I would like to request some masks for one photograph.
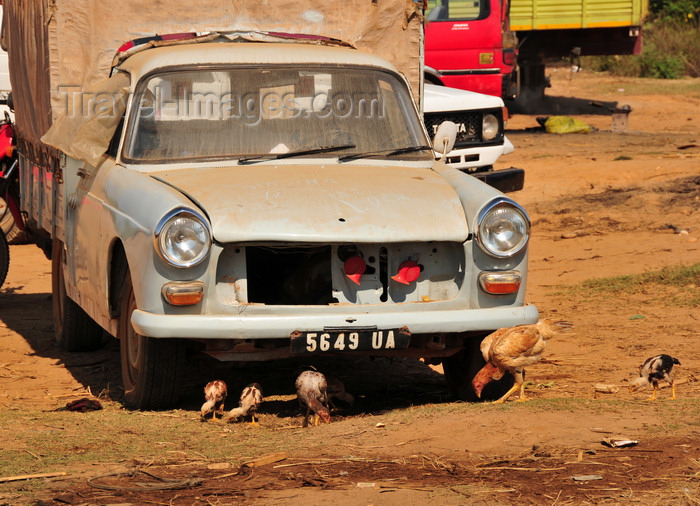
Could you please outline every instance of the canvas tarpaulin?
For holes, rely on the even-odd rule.
[[[74,159],[88,162],[91,166],[97,166],[101,157],[106,151],[121,119],[125,113],[130,81],[129,76],[122,72],[118,72],[111,77],[102,80],[86,93],[80,93],[81,98],[78,102],[69,101],[70,106],[67,111],[61,111],[46,134],[41,139],[45,144],[59,149]]]
[[[251,31],[305,34],[338,39],[358,49],[382,56],[394,64],[410,80],[415,99],[419,99],[421,70],[421,12],[423,4],[412,0],[352,0],[317,2],[311,3],[298,0],[160,0],[124,0],[117,2],[110,0],[5,0],[5,28],[19,137],[34,145],[33,149],[45,148],[39,141],[49,127],[67,110],[65,89],[93,90],[96,83],[109,76],[113,60],[118,50],[125,42],[139,38],[174,33]]]

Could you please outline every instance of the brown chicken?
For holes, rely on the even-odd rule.
[[[224,402],[227,396],[227,386],[225,382],[221,380],[213,380],[204,387],[205,401],[201,408],[201,417],[203,420],[210,411],[212,414],[212,419],[216,420],[216,412],[223,413],[224,406]],[[217,403],[219,404],[218,408],[216,407]]]
[[[489,382],[501,379],[507,371],[516,379],[513,387],[495,402],[502,403],[518,390],[520,390],[519,401],[526,400],[524,394],[524,368],[539,361],[548,340],[561,330],[569,328],[573,325],[569,322],[554,322],[545,319],[533,324],[523,325],[500,329],[487,336],[481,343],[480,348],[483,356],[487,363],[475,376],[472,383],[475,392],[480,398],[483,389]]]
[[[247,416],[251,415],[251,425],[258,425],[255,415],[259,406],[263,400],[262,387],[257,383],[251,383],[244,388],[241,394],[238,407],[234,408],[224,416],[224,421],[238,420]]]
[[[315,371],[308,370],[302,372],[296,380],[295,384],[300,407],[306,407],[306,412],[304,421],[302,427],[308,427],[310,413],[314,411],[314,425],[318,426],[321,419],[326,423],[330,423],[330,415],[328,407],[327,385],[327,381],[325,377],[322,373]]]

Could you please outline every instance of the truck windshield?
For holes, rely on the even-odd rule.
[[[123,156],[126,161],[136,163],[171,162],[195,160],[249,159],[253,157],[273,158],[265,155],[297,152],[307,157],[328,157],[407,148],[428,144],[406,85],[391,73],[365,68],[322,68],[266,67],[194,69],[164,72],[148,76],[137,87],[129,119]],[[429,151],[409,149],[401,158],[422,159],[430,157]]]
[[[429,21],[472,21],[487,18],[489,13],[489,0],[428,0],[428,11],[426,17]]]

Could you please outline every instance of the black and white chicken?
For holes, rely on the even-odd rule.
[[[652,396],[648,400],[656,400],[657,392],[659,388],[658,384],[660,380],[664,380],[670,384],[672,394],[670,399],[676,399],[675,376],[674,365],[681,365],[678,359],[666,354],[662,354],[648,358],[639,368],[639,372],[640,376],[630,381],[629,389],[631,393],[651,385],[653,386]]]
[[[223,413],[224,406],[224,402],[227,396],[227,384],[222,380],[212,380],[204,388],[205,402],[201,408],[201,419],[204,420],[207,414],[211,412],[212,414],[212,419],[216,420],[216,412]]]
[[[326,423],[330,423],[330,415],[328,407],[327,384],[326,378],[322,373],[315,371],[308,370],[302,372],[296,379],[295,385],[300,407],[306,407],[306,412],[304,421],[302,427],[308,427],[309,417],[312,411],[314,412],[314,425],[319,426],[321,418]]]
[[[224,421],[236,421],[247,416],[251,415],[251,425],[258,425],[255,415],[259,406],[263,400],[262,386],[257,383],[251,383],[244,388],[241,394],[238,407],[234,408],[224,416]]]

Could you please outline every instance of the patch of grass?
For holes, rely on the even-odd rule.
[[[623,160],[632,160],[632,157],[631,157],[627,155],[620,155],[616,157],[615,156],[614,161]]]
[[[591,82],[589,85],[591,92],[602,94],[616,94],[621,97],[640,95],[672,95],[677,94],[684,95],[693,99],[700,99],[700,80],[697,78],[688,78],[672,80],[658,79],[649,78],[645,79],[618,77],[614,80],[602,79],[597,82]],[[603,75],[616,75],[611,72],[598,70]],[[586,69],[595,69],[595,66],[589,65]],[[618,89],[624,89],[624,94],[619,93]]]
[[[261,454],[295,449],[294,442],[278,431],[258,430],[246,424],[201,423],[192,413],[179,411],[165,413],[133,412],[121,409],[115,404],[98,412],[76,413],[69,412],[31,413],[16,411],[0,411],[0,426],[15,428],[11,433],[13,445],[4,445],[0,452],[0,476],[53,472],[77,468],[96,462],[111,464],[140,462],[159,465],[192,461],[211,462],[222,461],[236,463]],[[7,437],[4,431],[0,431],[0,437]],[[260,432],[266,433],[264,438],[259,437]]]
[[[618,297],[622,295],[642,294],[649,295],[655,300],[664,300],[667,306],[686,307],[700,307],[700,264],[689,265],[667,266],[660,270],[639,274],[587,280],[565,288],[558,294],[570,295],[582,299],[590,299],[604,297]]]
[[[623,55],[588,57],[583,59],[583,66],[609,72],[614,75],[661,79],[679,79],[685,76],[690,77],[700,77],[700,39],[697,35],[698,28],[697,23],[687,23],[679,21],[656,19],[644,25],[644,45],[641,55]]]

